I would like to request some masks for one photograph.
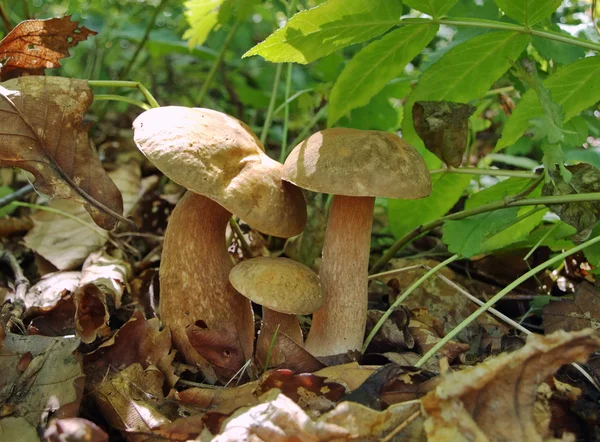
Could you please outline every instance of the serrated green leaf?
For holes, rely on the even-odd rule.
[[[561,179],[567,183],[571,181],[572,175],[564,166],[566,159],[565,155],[560,145],[545,142],[540,146],[544,154],[542,160],[544,167],[549,173],[550,181],[554,180],[553,173],[558,164]]]
[[[185,14],[190,28],[184,33],[183,38],[189,40],[189,45],[192,47],[203,44],[211,31],[218,22],[219,8],[225,0],[189,0],[184,3],[185,9]]]
[[[445,100],[466,103],[483,95],[498,78],[510,67],[509,60],[516,60],[526,46],[529,40],[528,36],[506,31],[498,31],[478,36],[454,48],[446,54],[423,74],[417,86],[408,98],[405,107],[403,125],[403,138],[418,149],[426,160],[430,168],[438,167],[442,163],[434,155],[425,150],[422,142],[415,132],[411,114],[412,107],[416,101],[424,101],[429,100],[438,101]]]
[[[590,265],[597,268],[600,267],[600,244],[597,243],[584,249],[584,254]],[[600,223],[591,231],[590,239],[596,237],[600,235]]]
[[[392,31],[379,40],[370,44],[355,55],[342,72],[333,87],[330,97],[328,113],[328,126],[331,126],[352,109],[366,105],[387,83],[403,72],[405,66],[426,47],[436,34],[439,26],[423,25],[409,26]]]
[[[390,229],[396,238],[400,238],[418,226],[443,216],[455,205],[469,184],[471,179],[471,175],[451,174],[436,174],[432,175],[432,192],[429,197],[417,200],[410,200],[388,199],[388,217]]]
[[[533,36],[532,41],[533,45],[540,55],[547,60],[552,60],[556,63],[564,65],[572,63],[585,57],[586,49],[571,44],[545,38],[536,36]],[[554,32],[568,36],[570,35],[563,31],[555,23],[549,28]]]
[[[531,26],[541,21],[547,17],[560,6],[563,0],[495,0],[496,4],[510,17],[518,21],[523,24],[527,24]]]
[[[385,32],[394,25],[389,22],[400,18],[402,11],[402,4],[400,0],[330,0],[314,8],[300,12],[290,19],[284,27],[277,30],[264,41],[255,46],[245,53],[243,57],[259,55],[271,62],[296,62],[304,65],[344,47],[371,39]]]
[[[412,8],[430,15],[435,18],[439,18],[439,17],[444,15],[456,4],[458,0],[404,0],[404,4]]]
[[[600,57],[595,56],[583,59],[564,67],[544,81],[543,85],[551,92],[553,100],[562,107],[564,115],[563,123],[568,121],[580,112],[600,100]],[[516,142],[524,133],[530,125],[529,121],[533,118],[543,116],[544,112],[536,94],[534,90],[528,90],[513,111],[504,128],[501,138],[498,142],[495,150],[498,151]]]

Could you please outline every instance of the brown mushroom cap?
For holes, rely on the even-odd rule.
[[[324,300],[324,296],[318,276],[307,266],[287,258],[280,258],[258,257],[237,264],[230,272],[229,279],[234,288],[244,296],[262,306],[281,313],[292,314],[310,314],[320,308]]]
[[[275,236],[288,237],[300,234],[306,222],[306,205],[301,191],[281,179],[282,165],[264,154],[262,144],[244,123],[226,114],[208,109],[172,106],[152,109],[141,114],[134,122],[134,139],[139,148],[150,161],[170,179],[191,191],[208,197],[261,232]]]
[[[431,192],[431,180],[425,161],[414,148],[395,134],[384,132],[342,128],[333,128],[317,132],[296,146],[288,157],[284,165],[283,179],[303,188],[317,192],[350,196],[361,196],[415,199],[428,196]]]

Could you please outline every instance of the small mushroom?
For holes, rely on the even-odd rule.
[[[303,347],[303,339],[301,329],[296,315],[307,315],[312,313],[322,306],[324,298],[319,278],[311,269],[302,264],[287,258],[281,258],[260,257],[238,263],[231,271],[229,277],[230,281],[237,291],[252,301],[263,306],[263,322],[257,344],[257,358],[262,364],[266,355],[264,350],[269,348],[273,334],[278,327],[278,334],[284,334],[299,345]],[[277,366],[285,362],[285,356],[276,343],[270,361],[270,366]]]
[[[315,356],[330,356],[361,348],[366,324],[367,304],[367,280],[372,219],[375,197],[414,199],[428,196],[431,191],[430,176],[424,161],[415,149],[395,134],[383,132],[341,128],[334,128],[318,132],[298,144],[293,150],[284,164],[283,179],[305,189],[334,195],[330,210],[320,270],[321,283],[325,292],[325,301],[323,307],[313,314],[312,326],[305,345],[306,349]]]
[[[165,235],[160,268],[160,310],[162,322],[170,327],[175,346],[182,352],[186,360],[199,366],[206,377],[215,380],[215,373],[210,365],[189,342],[185,329],[201,321],[210,329],[219,329],[225,322],[237,329],[242,355],[231,360],[246,360],[252,356],[254,332],[253,317],[250,303],[235,291],[229,282],[228,276],[233,263],[226,249],[225,232],[228,221],[233,213],[261,232],[278,237],[291,237],[301,232],[306,221],[306,205],[300,190],[294,186],[281,180],[282,165],[268,157],[263,151],[262,144],[247,126],[231,116],[210,109],[176,107],[154,108],[141,114],[134,122],[134,139],[139,148],[150,161],[170,179],[189,190],[179,202],[171,215]]]

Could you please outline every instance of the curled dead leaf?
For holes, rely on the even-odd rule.
[[[531,335],[524,347],[512,353],[506,353],[473,367],[446,376],[438,386],[421,400],[426,415],[425,428],[428,440],[438,442],[475,440],[483,442],[517,441],[540,442],[549,435],[548,429],[533,419],[537,388],[539,384],[563,365],[573,362],[584,362],[590,353],[600,348],[600,337],[591,329],[572,333],[558,332],[545,336]]]
[[[43,75],[45,69],[60,67],[60,59],[69,56],[68,49],[74,47],[80,42],[97,33],[79,25],[77,21],[71,21],[71,15],[62,17],[43,20],[27,20],[20,23],[7,34],[0,42],[0,82],[23,75]]]

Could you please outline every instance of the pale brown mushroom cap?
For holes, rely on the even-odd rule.
[[[138,147],[149,160],[170,179],[191,191],[207,196],[261,232],[280,237],[288,237],[300,234],[306,222],[306,205],[301,191],[281,179],[282,165],[264,154],[262,145],[258,139],[244,123],[226,114],[208,109],[171,106],[152,109],[141,114],[134,122],[134,139]]]
[[[393,133],[343,128],[333,128],[317,132],[296,146],[288,157],[284,165],[283,179],[305,189],[317,192],[349,196],[360,196],[414,199],[425,197],[431,193],[431,179],[425,162],[416,149]]]
[[[257,257],[237,264],[230,272],[229,279],[234,288],[244,296],[262,306],[281,313],[292,314],[309,314],[319,309],[324,301],[324,294],[320,284],[319,277],[308,267],[291,259],[283,258]]]

